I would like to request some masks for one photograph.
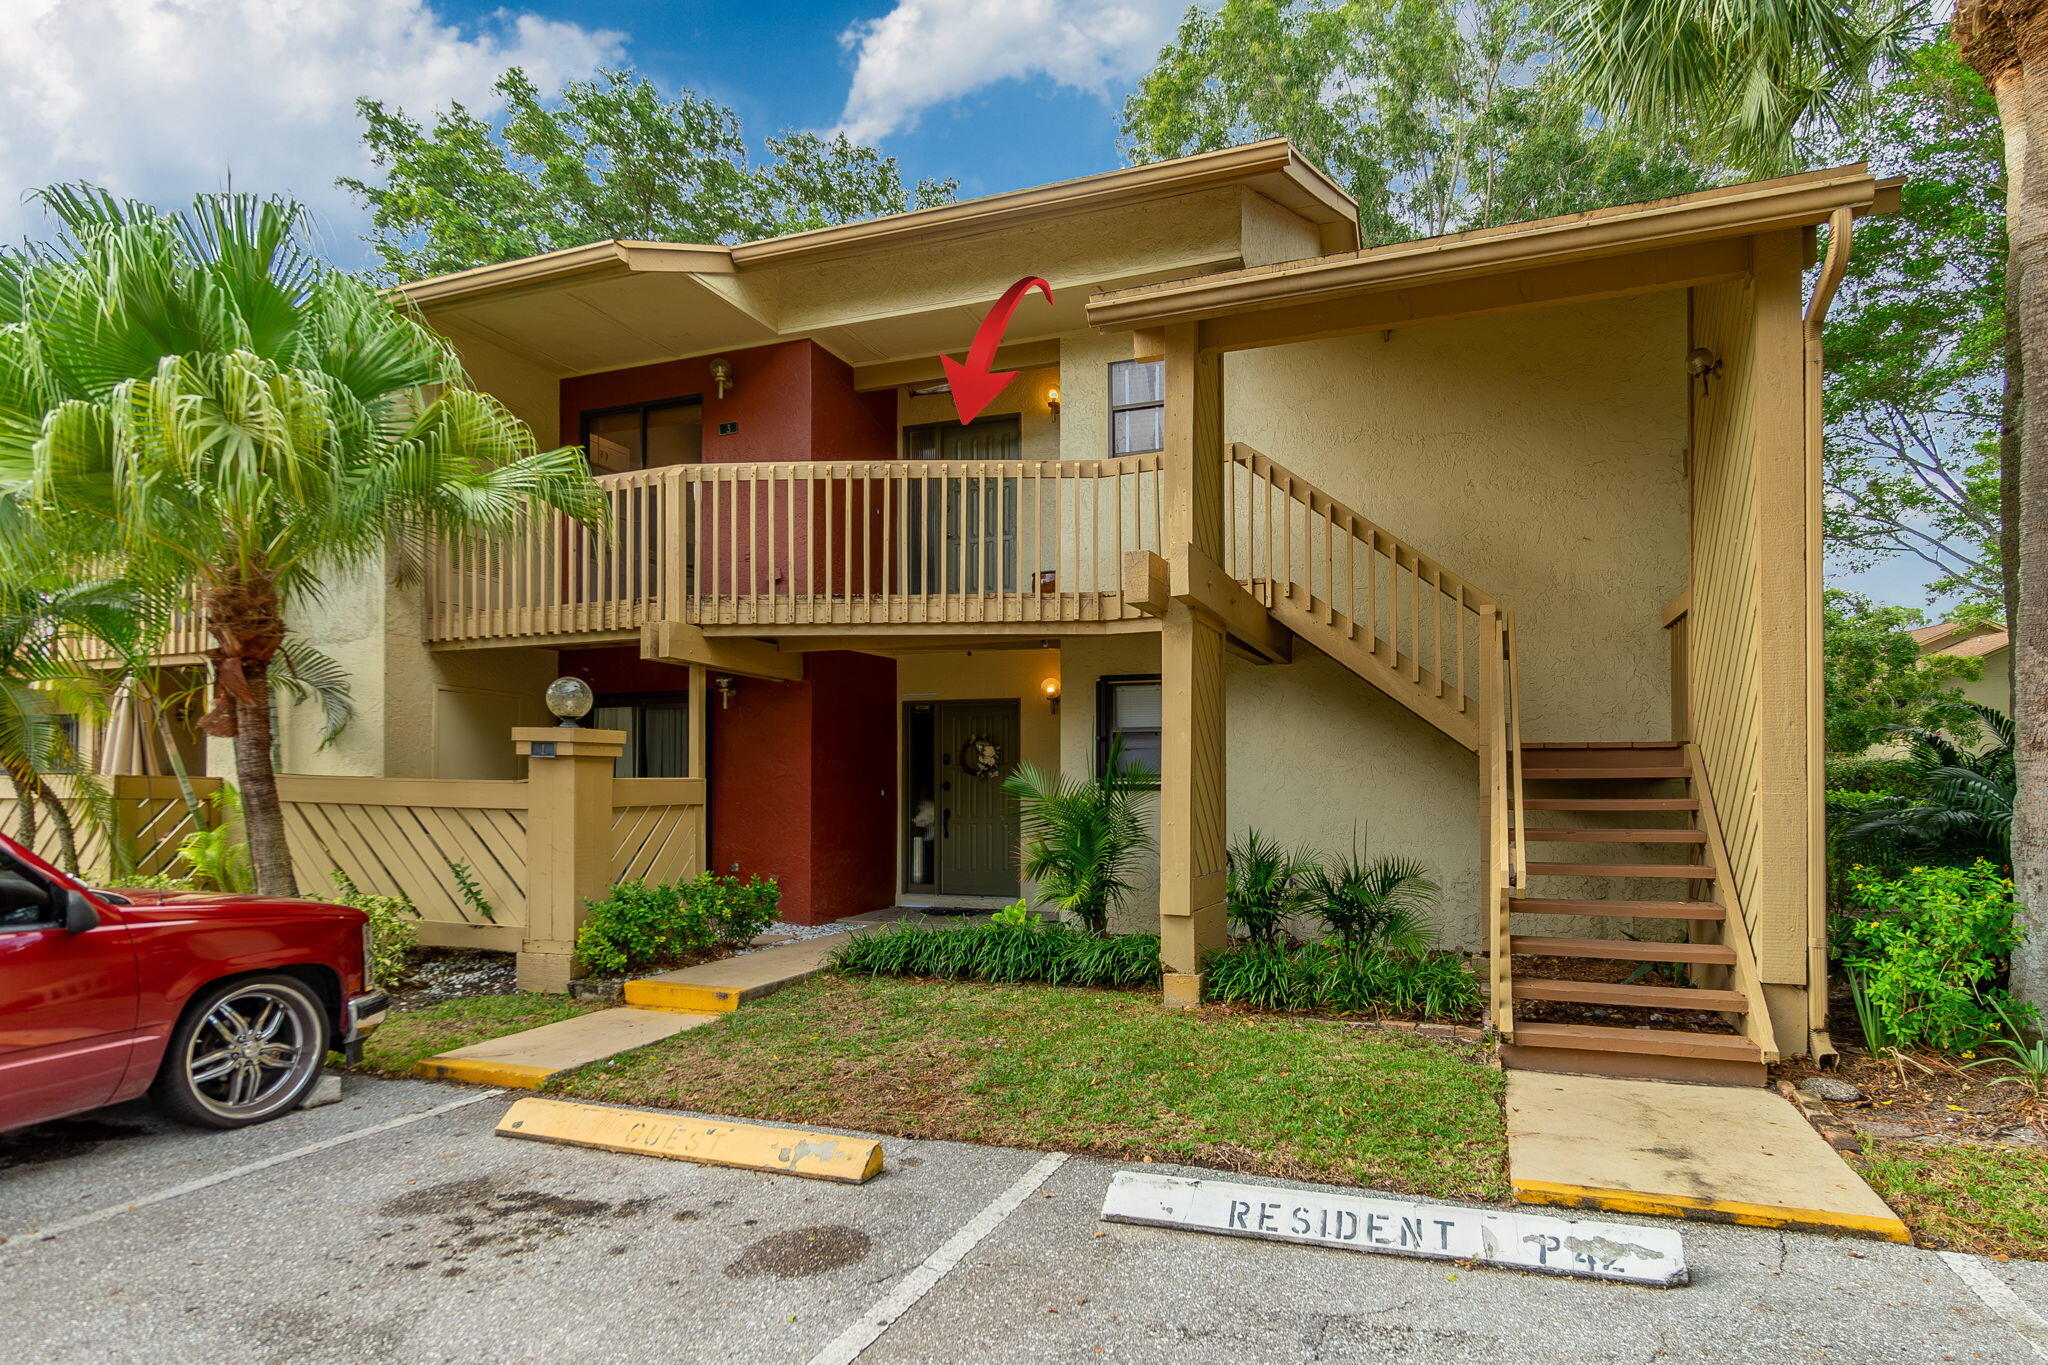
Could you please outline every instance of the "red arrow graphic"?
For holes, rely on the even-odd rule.
[[[1017,281],[1006,290],[978,327],[964,364],[944,355],[940,357],[961,422],[968,424],[999,395],[1016,372],[992,372],[991,367],[1003,335],[1023,296],[1034,286],[1043,293],[1049,305],[1053,302],[1053,293],[1047,281],[1038,277],[1027,277]]]

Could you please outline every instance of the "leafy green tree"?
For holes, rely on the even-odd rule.
[[[78,565],[114,565],[143,591],[169,600],[195,593],[210,637],[215,697],[202,729],[232,739],[258,888],[269,895],[295,892],[272,761],[272,673],[289,634],[288,611],[337,576],[381,567],[390,551],[415,558],[430,540],[454,534],[490,540],[518,531],[543,507],[595,522],[603,505],[577,449],[537,450],[532,433],[495,399],[472,388],[448,344],[362,281],[327,269],[306,249],[303,207],[246,195],[204,195],[177,217],[85,187],[57,187],[40,193],[61,233],[49,247],[0,252],[0,518],[0,533],[51,546]]]
[[[1951,728],[1966,738],[1975,737],[1976,710],[1954,685],[1979,677],[1983,660],[1936,654],[1923,658],[1910,629],[1926,623],[1923,613],[1911,608],[1875,605],[1860,595],[1831,589],[1825,594],[1823,649],[1826,745],[1830,754],[1854,756],[1886,741],[1899,729],[1929,730]]]
[[[1932,576],[1928,592],[2005,606],[2001,541],[1999,448],[2006,363],[2005,288],[2005,168],[1996,104],[1945,37],[1912,49],[1866,110],[1848,123],[1842,160],[1864,154],[1879,173],[1905,175],[1902,210],[1858,224],[1845,281],[1829,315],[1826,338],[1826,527],[1830,556],[1851,571],[1900,554],[1922,560]]]
[[[1133,163],[1187,154],[1283,135],[1338,180],[1360,205],[1362,235],[1370,245],[1686,192],[1707,184],[1705,170],[1669,139],[1599,128],[1587,119],[1584,105],[1546,71],[1544,40],[1529,23],[1527,6],[1508,0],[1226,0],[1217,11],[1193,10],[1123,108],[1123,151]]]
[[[951,201],[957,182],[925,180],[906,188],[894,159],[844,138],[795,133],[767,140],[768,161],[751,164],[738,115],[709,97],[684,89],[672,100],[632,71],[612,70],[565,84],[557,101],[546,100],[524,71],[514,67],[494,87],[507,106],[503,120],[486,120],[458,103],[436,114],[430,128],[372,98],[358,100],[366,145],[385,182],[341,179],[374,213],[370,241],[388,279],[409,280],[609,239],[726,243],[754,240]]]

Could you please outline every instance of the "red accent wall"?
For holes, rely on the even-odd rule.
[[[774,875],[783,886],[782,918],[811,925],[886,907],[894,902],[897,782],[894,660],[844,651],[806,654],[806,679],[793,683],[740,679],[730,708],[714,712],[712,731],[712,864],[721,872]]]
[[[796,923],[818,923],[885,907],[894,902],[898,789],[895,661],[855,653],[825,652],[805,655],[805,679],[794,684],[739,678],[730,707],[711,701],[710,724],[710,861],[716,871],[774,875],[783,886],[782,916]],[[887,460],[897,457],[895,392],[857,393],[850,367],[808,339],[725,353],[734,368],[727,397],[718,399],[706,356],[561,381],[561,441],[579,442],[582,412],[589,409],[695,395],[703,397],[705,462],[753,462]],[[810,506],[797,507],[796,518],[833,517],[834,561],[820,570],[800,561],[762,565],[752,591],[793,574],[816,590],[882,592],[891,557],[878,524],[867,571],[853,555],[851,584],[842,531],[878,513],[857,485],[818,483]],[[688,670],[641,659],[636,648],[563,651],[561,668],[605,692],[687,691]],[[733,435],[718,435],[722,421],[740,424]],[[786,516],[780,502],[762,515]]]

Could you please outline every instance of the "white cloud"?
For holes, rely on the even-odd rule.
[[[510,65],[524,66],[543,90],[621,56],[623,35],[501,10],[484,27],[466,31],[443,21],[427,0],[9,0],[0,33],[0,239],[13,240],[40,228],[40,212],[19,202],[22,192],[54,181],[86,179],[131,196],[171,205],[228,184],[253,191],[294,193],[316,209],[336,257],[354,259],[364,217],[333,179],[367,172],[354,100],[375,97],[419,116],[455,100],[482,112],[495,106],[490,84]]]
[[[842,36],[842,43],[856,54],[856,67],[841,121],[842,130],[856,140],[873,141],[914,125],[922,111],[1006,79],[1038,79],[1097,95],[1149,68],[1185,8],[1188,0],[899,0],[887,15],[852,26]]]

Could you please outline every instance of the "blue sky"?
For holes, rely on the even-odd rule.
[[[603,66],[633,66],[665,87],[693,86],[738,110],[752,144],[782,129],[844,130],[898,158],[907,177],[955,178],[970,198],[1114,168],[1121,101],[1185,12],[1188,0],[858,0],[819,5],[727,0],[611,0],[601,5],[550,0],[10,0],[0,39],[0,241],[37,232],[39,217],[18,193],[56,180],[85,179],[165,205],[228,185],[295,194],[316,209],[329,255],[347,267],[365,264],[362,209],[333,184],[341,174],[375,178],[362,153],[355,98],[368,94],[424,118],[453,99],[489,111],[491,84],[508,65],[522,65],[544,90]],[[1887,601],[1921,606],[1927,572],[1916,562],[1898,559],[1840,582]]]

